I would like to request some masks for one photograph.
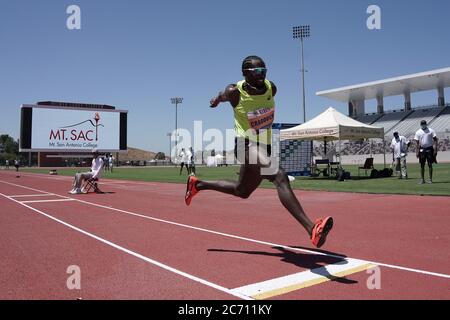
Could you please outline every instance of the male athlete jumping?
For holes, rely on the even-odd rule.
[[[264,179],[271,181],[276,186],[280,201],[291,214],[307,231],[313,244],[319,248],[325,243],[327,235],[333,226],[333,219],[329,217],[319,219],[314,223],[308,218],[292,190],[287,176],[282,168],[276,168],[275,173],[265,173],[264,169],[270,168],[271,162],[270,158],[271,148],[271,126],[274,119],[275,105],[274,100],[277,90],[275,84],[266,79],[267,68],[263,60],[257,56],[249,56],[242,62],[242,72],[245,79],[235,84],[228,85],[226,89],[210,100],[210,106],[214,108],[222,102],[229,102],[234,110],[235,129],[236,133],[235,148],[235,155],[241,163],[239,181],[202,181],[194,176],[188,177],[185,204],[190,205],[193,197],[201,190],[213,190],[233,195],[242,198],[248,198]]]

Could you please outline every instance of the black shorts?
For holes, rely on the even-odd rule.
[[[234,152],[235,158],[239,160],[242,163],[248,163],[249,159],[249,147],[252,145],[256,144],[258,148],[261,148],[262,154],[266,153],[267,157],[271,157],[271,145],[268,145],[257,142],[250,141],[249,139],[236,137],[235,140],[235,145]],[[245,160],[240,158],[244,155],[245,155]],[[239,149],[239,153],[238,155],[238,151]]]
[[[430,147],[426,148],[421,148],[419,152],[419,161],[421,165],[424,165],[427,161],[428,165],[432,165],[432,164],[434,161],[434,149],[433,147]]]

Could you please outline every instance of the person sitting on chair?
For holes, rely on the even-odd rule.
[[[77,173],[75,176],[72,190],[68,193],[73,194],[78,194],[82,193],[81,187],[84,180],[92,179],[96,179],[100,178],[101,172],[103,168],[103,159],[100,157],[97,149],[93,149],[92,151],[93,155],[92,165],[91,166],[91,170],[88,172]]]

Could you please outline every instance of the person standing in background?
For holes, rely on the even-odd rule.
[[[109,169],[112,174],[113,171],[113,166],[114,158],[112,154],[110,154],[108,158]]]
[[[182,173],[183,167],[186,166],[186,168],[189,174],[189,172],[188,167],[186,159],[186,152],[184,148],[183,147],[179,155],[181,163],[180,164],[180,176]]]
[[[195,160],[195,154],[192,146],[191,148],[190,146],[189,150],[191,155],[189,161],[189,169],[190,175],[196,175]]]
[[[407,151],[410,145],[410,141],[405,138],[404,136],[400,136],[398,132],[394,132],[394,138],[393,138],[390,146],[393,151],[393,153],[396,165],[396,171],[399,175],[399,179],[408,179],[406,161]]]
[[[424,173],[425,169],[425,163],[428,162],[429,172],[429,179],[428,183],[432,184],[433,180],[433,162],[437,162],[436,159],[437,154],[438,140],[435,131],[427,126],[426,120],[422,120],[420,124],[421,128],[415,134],[414,140],[416,141],[416,156],[419,160],[421,167],[421,178],[420,185],[425,183]]]

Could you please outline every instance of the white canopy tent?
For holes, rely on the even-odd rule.
[[[295,127],[279,131],[281,140],[314,140],[333,141],[338,140],[339,156],[339,163],[340,161],[340,140],[357,140],[373,138],[379,138],[384,140],[384,128],[372,126],[355,120],[339,112],[330,106],[329,108],[319,115],[309,121]],[[386,165],[386,160],[384,156],[384,162]]]

